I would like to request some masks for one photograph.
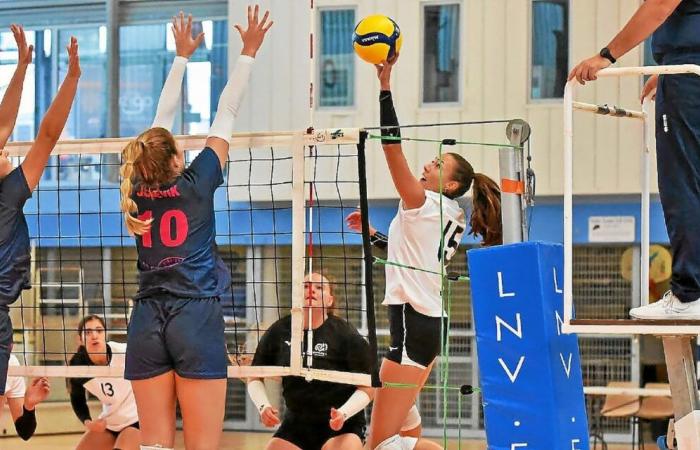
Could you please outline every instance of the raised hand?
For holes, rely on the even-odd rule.
[[[390,82],[391,72],[393,67],[396,63],[400,53],[396,53],[393,57],[387,60],[382,61],[382,63],[374,65],[377,71],[377,75],[380,82],[381,90],[390,90]]]
[[[24,407],[28,410],[33,410],[37,405],[45,400],[50,395],[50,384],[47,378],[43,377],[38,378],[34,378],[31,382],[25,393]]]
[[[71,36],[69,45],[67,47],[68,56],[69,56],[68,70],[66,78],[79,78],[81,75],[81,71],[78,50],[78,43],[75,37]]]
[[[360,211],[356,210],[349,214],[346,218],[346,223],[349,229],[356,232],[361,233],[362,231],[362,216]],[[371,226],[371,223],[369,226],[369,235],[371,236],[376,233],[376,229]]]
[[[243,47],[241,54],[246,55],[251,57],[255,57],[264,40],[266,34],[273,24],[273,20],[268,22],[269,15],[269,11],[266,11],[261,21],[259,19],[259,6],[256,4],[254,8],[249,5],[247,10],[248,12],[248,25],[246,30],[243,30],[242,26],[238,24],[233,26],[239,33],[243,42]]]
[[[184,57],[189,59],[191,56],[201,44],[204,38],[204,32],[200,33],[196,38],[192,38],[192,14],[187,15],[187,20],[185,20],[184,12],[180,11],[179,15],[172,18],[172,31],[176,47],[176,55]]]
[[[12,24],[10,28],[13,34],[18,50],[18,64],[21,65],[28,66],[32,61],[33,45],[27,45],[26,37],[22,26],[20,25]]]

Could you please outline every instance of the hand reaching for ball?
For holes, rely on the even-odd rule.
[[[393,67],[396,63],[399,57],[399,53],[396,53],[395,55],[387,60],[382,61],[380,64],[376,64],[375,67],[377,71],[377,75],[380,82],[380,86],[381,90],[390,90],[390,82],[391,72]]]

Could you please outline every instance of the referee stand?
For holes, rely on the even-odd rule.
[[[653,118],[650,113],[650,98],[644,98],[642,111],[631,111],[609,105],[591,105],[574,101],[574,81],[570,81],[566,86],[564,98],[564,163],[565,177],[564,210],[565,281],[564,293],[565,313],[563,331],[569,333],[641,335],[661,336],[669,379],[675,419],[670,421],[668,436],[659,438],[660,449],[700,450],[700,405],[694,356],[695,341],[700,333],[700,320],[577,320],[573,318],[572,263],[573,245],[573,119],[575,110],[616,118],[638,120],[644,124],[644,150],[642,154],[641,243],[641,286],[646,286],[649,279],[649,249],[651,138],[653,127]],[[700,66],[689,65],[669,66],[615,68],[604,69],[598,73],[598,77],[620,77],[624,76],[694,74],[700,76]],[[645,396],[646,392],[642,389],[625,389],[624,392],[606,392],[610,394],[621,393]],[[642,288],[641,305],[649,304],[648,290]]]

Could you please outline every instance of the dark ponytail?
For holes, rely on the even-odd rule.
[[[498,245],[502,244],[502,222],[500,189],[497,183],[486,175],[479,173],[474,173],[472,188],[473,196],[473,200],[472,213],[470,219],[471,235],[478,235],[482,237],[482,246],[489,246]]]
[[[457,187],[448,192],[443,192],[446,197],[453,199],[464,196],[471,187],[473,194],[473,200],[472,213],[470,219],[471,235],[482,237],[482,246],[490,246],[502,244],[501,200],[500,189],[497,183],[486,175],[475,172],[472,166],[467,160],[457,153],[445,153],[452,158],[454,162],[451,181],[457,181]]]

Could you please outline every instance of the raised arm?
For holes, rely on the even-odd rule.
[[[248,5],[248,25],[246,31],[239,25],[234,26],[239,33],[243,42],[243,48],[235,66],[220,96],[215,119],[211,126],[206,145],[215,151],[223,167],[228,158],[228,151],[234,128],[234,123],[249,80],[254,59],[264,39],[267,32],[273,24],[273,20],[268,22],[269,11],[265,12],[263,19],[259,20],[259,8],[256,4],[254,9]]]
[[[75,37],[71,37],[70,42],[67,48],[69,57],[68,72],[57,94],[41,122],[37,136],[22,164],[22,168],[30,190],[34,190],[38,183],[51,153],[63,130],[70,112],[77,89],[78,82],[81,74],[78,52],[78,44]]]
[[[33,46],[27,45],[25,33],[22,26],[12,24],[11,28],[18,50],[18,61],[17,66],[0,104],[0,149],[4,148],[14,128],[18,114],[25,77],[27,69],[32,60],[32,56]]]
[[[199,46],[204,38],[204,33],[200,33],[196,38],[192,38],[192,15],[189,14],[186,21],[184,14],[181,10],[178,17],[173,17],[171,29],[174,37],[176,48],[176,56],[172,64],[171,68],[160,95],[156,113],[152,126],[164,128],[170,131],[173,125],[176,111],[180,98],[181,90],[187,63],[189,59]]]
[[[399,57],[398,53],[394,58],[376,66],[381,88],[379,99],[380,103],[380,123],[382,127],[382,135],[393,139],[382,139],[382,145],[393,182],[400,196],[405,209],[413,209],[421,207],[425,201],[425,191],[418,179],[414,176],[402,151],[401,141],[395,138],[400,138],[400,128],[394,107],[390,85],[391,71]]]
[[[625,26],[613,39],[607,46],[613,58],[618,59],[645,40],[663,24],[679,5],[682,0],[645,0]],[[611,61],[599,55],[595,55],[578,64],[570,73],[568,79],[576,78],[582,85],[587,81],[596,80],[598,71],[611,65]]]

